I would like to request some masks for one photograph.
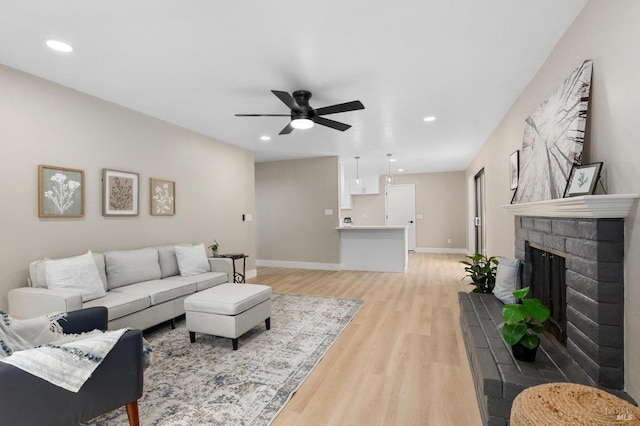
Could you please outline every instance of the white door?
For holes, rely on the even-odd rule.
[[[415,219],[415,184],[400,184],[398,185],[386,185],[385,192],[386,226],[408,226],[408,250],[415,250],[416,246]]]

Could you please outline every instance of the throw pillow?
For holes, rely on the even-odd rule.
[[[504,303],[515,303],[517,299],[513,296],[512,292],[520,287],[520,261],[517,259],[511,259],[503,257],[499,259],[499,263],[497,267],[495,287],[493,292],[496,297]]]
[[[81,291],[82,295],[82,301],[85,302],[105,296],[106,293],[91,251],[88,251],[85,255],[54,260],[45,259],[46,266],[45,271],[47,287],[53,289],[76,289]]]
[[[200,243],[200,244],[187,247],[181,246],[175,246],[175,252],[181,276],[191,276],[200,274],[206,272],[210,272],[210,266],[208,261],[204,243]]]

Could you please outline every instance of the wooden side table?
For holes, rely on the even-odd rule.
[[[214,255],[211,257],[222,258],[228,258],[232,259],[233,271],[233,283],[246,283],[245,273],[246,275],[246,260],[249,256],[242,253],[232,253],[230,254],[220,254]],[[242,272],[238,272],[236,268],[236,260],[242,259]]]
[[[511,426],[560,426],[589,425],[598,426],[621,425],[640,425],[640,409],[625,401],[605,391],[588,386],[572,383],[549,383],[528,388],[523,391],[514,399],[511,412],[510,421]]]

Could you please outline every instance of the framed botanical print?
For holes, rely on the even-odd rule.
[[[103,169],[103,216],[137,216],[139,213],[139,174],[137,173],[120,171],[107,169]]]
[[[590,195],[595,192],[595,188],[600,176],[601,170],[603,163],[601,162],[583,165],[574,165],[572,168],[565,188],[564,197],[569,197],[583,195]]]
[[[84,217],[84,190],[85,186],[84,177],[84,170],[44,165],[38,165],[38,207],[39,217],[47,218]]]
[[[151,215],[158,216],[170,216],[175,215],[175,182],[173,181],[155,178],[150,178],[150,197]]]

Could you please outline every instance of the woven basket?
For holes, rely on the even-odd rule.
[[[627,426],[640,425],[640,409],[621,399],[602,390],[587,386],[571,383],[550,383],[532,387],[525,390],[518,395],[513,402],[510,419],[510,425],[515,426],[558,426],[562,425],[573,426],[584,425],[594,426],[623,425]]]

